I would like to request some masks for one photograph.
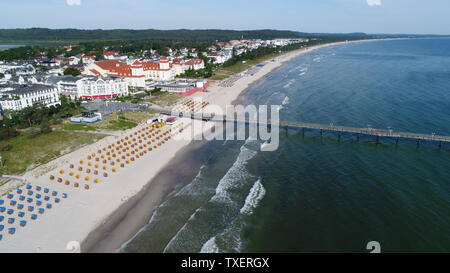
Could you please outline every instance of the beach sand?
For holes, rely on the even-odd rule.
[[[68,243],[74,241],[81,243],[81,252],[113,252],[136,234],[149,220],[153,212],[171,193],[175,192],[183,186],[183,181],[190,181],[197,172],[203,159],[181,162],[177,160],[202,145],[202,141],[192,141],[189,127],[181,135],[183,139],[173,139],[125,168],[118,167],[117,173],[109,173],[109,177],[97,184],[90,183],[90,190],[65,185],[48,179],[50,175],[61,176],[58,172],[63,167],[67,172],[69,163],[79,166],[79,161],[106,145],[122,139],[118,136],[109,136],[98,142],[66,155],[25,174],[28,183],[67,193],[68,197],[40,216],[38,220],[30,222],[26,227],[18,229],[15,235],[4,235],[0,245],[0,252],[72,252],[67,247]],[[226,105],[230,105],[247,88],[293,58],[316,49],[341,43],[334,43],[293,51],[269,61],[254,75],[240,78],[232,87],[223,87],[213,84],[208,88],[208,92],[192,94],[191,98],[198,97],[212,104],[218,105],[224,109]],[[212,123],[195,122],[193,126],[198,126],[197,133],[203,130],[211,130]],[[141,123],[138,127],[124,132],[123,136],[128,135],[147,125]],[[182,119],[185,123],[191,123],[189,119]]]

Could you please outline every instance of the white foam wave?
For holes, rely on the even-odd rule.
[[[219,248],[216,243],[216,236],[215,236],[211,238],[201,247],[200,253],[219,253]]]
[[[266,191],[261,182],[259,178],[254,184],[246,198],[244,206],[240,209],[241,214],[246,214],[251,215],[256,207],[257,207],[259,203],[263,198],[265,195]]]
[[[290,98],[287,96],[286,96],[283,101],[282,104],[282,105],[286,105],[290,103]]]
[[[244,145],[240,147],[240,152],[236,160],[231,167],[227,172],[221,179],[218,184],[215,195],[210,199],[210,202],[222,202],[235,205],[235,202],[230,198],[229,194],[229,190],[233,188],[241,186],[244,181],[251,175],[246,169],[246,165],[247,161],[254,157],[258,153],[252,150],[245,147],[245,145],[252,143],[255,140],[247,139]],[[167,252],[174,247],[181,236],[187,231],[189,223],[195,221],[195,217],[197,213],[203,209],[203,207],[199,207],[190,217],[180,230],[174,235],[166,246],[163,252]],[[209,243],[212,245],[212,242]]]
[[[251,150],[247,148],[243,145],[240,150],[240,152],[237,159],[232,166],[225,175],[220,181],[216,189],[216,194],[211,199],[214,200],[231,201],[228,195],[228,190],[232,188],[240,185],[249,175],[248,171],[246,169],[246,165],[247,161],[254,157],[258,152]]]
[[[289,82],[282,87],[285,88],[285,89],[290,87],[295,81],[295,79],[292,79],[288,81]]]

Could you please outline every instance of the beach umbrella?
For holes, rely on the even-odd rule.
[[[7,197],[9,199],[11,199],[15,196],[12,194],[8,194]]]
[[[36,198],[39,199],[41,198],[41,194],[36,194]]]
[[[79,183],[74,183],[74,187],[77,188],[79,187]]]
[[[15,218],[8,218],[8,223],[10,224],[14,224],[15,220]]]
[[[89,190],[90,186],[89,188],[89,185],[85,184],[84,188],[87,190]]]
[[[51,209],[52,208],[52,204],[48,203],[47,203],[46,207],[47,209]]]
[[[59,198],[55,198],[55,203],[60,203],[60,199]]]
[[[36,214],[32,214],[31,217],[32,220],[36,220],[37,219],[37,215]]]
[[[28,210],[29,212],[33,212],[34,211],[34,207],[32,206],[28,206]]]
[[[4,218],[4,216],[0,216],[0,222],[3,222]]]
[[[18,216],[22,218],[26,215],[25,214],[24,212],[18,212]]]
[[[0,200],[0,205],[3,205],[4,204],[4,200]]]
[[[36,201],[36,205],[39,206],[43,205],[42,204],[42,202],[40,201]]]
[[[65,171],[62,169],[60,170],[60,174],[64,174]]]
[[[33,190],[32,192],[31,190],[26,193],[30,196],[34,195],[33,194]]]
[[[45,212],[45,210],[43,208],[39,208],[38,210],[40,214],[46,213]]]
[[[62,178],[58,178],[57,182],[58,180],[58,183],[61,183],[63,181]]]
[[[0,242],[2,239],[2,235],[0,233]],[[3,231],[3,228],[2,229]]]
[[[16,230],[15,228],[10,228],[9,227],[8,232],[10,235],[14,235]]]
[[[11,201],[10,204],[10,206],[14,206],[18,203],[15,201]]]
[[[62,198],[66,199],[68,196],[66,193],[63,193],[62,196]]]
[[[20,221],[20,225],[21,227],[25,227],[27,222],[25,220],[21,220],[23,221]]]
[[[52,196],[57,196],[58,192],[57,194],[57,191],[52,191]]]
[[[18,204],[17,207],[20,211],[21,210],[24,208],[24,205],[22,204]]]
[[[17,189],[17,193],[20,194],[22,194],[23,191],[21,189]],[[0,204],[1,204],[1,203],[0,202]]]
[[[65,183],[65,185],[68,185],[66,186],[70,185],[70,181],[66,180]]]
[[[49,193],[49,189],[48,188],[44,188],[44,193]]]
[[[14,212],[14,210],[12,209],[8,209],[7,212],[7,214],[12,215]]]
[[[31,188],[32,190],[32,186],[29,184],[27,184],[26,187],[26,189],[30,190]]]
[[[45,201],[49,201],[50,197],[49,196],[45,196],[44,199]]]

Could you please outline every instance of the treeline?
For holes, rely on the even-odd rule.
[[[102,40],[143,40],[147,39],[158,40],[180,40],[203,41],[215,41],[213,40],[225,41],[244,38],[247,39],[264,39],[287,38],[298,38],[300,34],[293,31],[267,30],[247,30],[243,31],[229,30],[219,30],[215,29],[195,30],[182,29],[176,30],[158,30],[154,29],[140,30],[123,29],[105,30],[98,29],[94,30],[66,29],[31,28],[27,29],[0,29],[0,41],[85,41]]]
[[[252,60],[272,54],[277,53],[280,51],[288,51],[292,50],[299,49],[306,44],[302,44],[298,43],[296,44],[292,44],[281,47],[282,46],[272,47],[261,47],[254,50],[245,52],[240,55],[235,55],[234,51],[233,54],[234,56],[227,61],[223,64],[223,67],[228,67],[233,65],[239,62],[247,60]]]
[[[67,97],[62,95],[61,98],[61,105],[46,107],[41,104],[35,104],[18,111],[5,111],[2,123],[0,129],[0,140],[8,139],[16,136],[19,134],[17,129],[23,129],[33,127],[39,127],[41,133],[47,133],[51,131],[50,126],[52,124],[58,124],[62,122],[62,119],[78,114],[82,109],[80,101],[70,101]]]

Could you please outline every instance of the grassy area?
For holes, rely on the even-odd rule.
[[[28,138],[28,133],[22,133],[18,136],[5,141],[0,141],[1,144],[6,143],[12,145],[12,149],[8,151],[2,151],[3,166],[0,170],[1,173],[6,174],[21,174],[28,170],[51,161],[52,160],[60,156],[71,152],[85,145],[93,143],[104,137],[101,135],[97,135],[80,133],[56,131],[46,134],[42,134],[34,138]]]
[[[96,127],[90,124],[80,123],[82,124],[72,123],[67,123],[63,125],[62,129],[66,130],[81,131],[96,131],[97,129]]]
[[[130,129],[136,127],[140,123],[149,119],[153,117],[153,114],[148,111],[137,111],[139,112],[134,112],[114,113],[109,115],[108,118],[98,123],[92,124],[96,129],[105,130],[125,130]]]
[[[271,59],[281,55],[282,54],[271,54],[252,60],[247,60],[246,63],[239,62],[231,66],[227,67],[223,67],[214,72],[214,75],[209,79],[212,80],[222,80],[227,78],[238,73],[245,71],[245,70],[254,66],[260,63]],[[281,53],[284,54],[285,52]]]
[[[148,101],[150,102],[158,105],[164,107],[169,107],[174,105],[183,99],[184,97],[180,95],[174,93],[168,92],[158,92]]]
[[[108,124],[106,128],[106,129],[111,130],[127,130],[133,128],[137,126],[137,123],[135,122],[129,121],[122,119],[118,119],[116,120],[108,120]]]
[[[92,131],[111,130],[113,131],[130,129],[136,127],[138,124],[151,118],[153,118],[153,113],[148,111],[137,111],[139,112],[134,112],[114,113],[109,115],[106,119],[96,123],[90,124],[80,123],[82,124],[73,123],[66,121],[63,125],[56,127],[57,131],[59,129],[71,131],[85,131],[87,132]]]

